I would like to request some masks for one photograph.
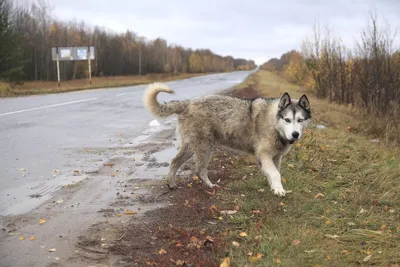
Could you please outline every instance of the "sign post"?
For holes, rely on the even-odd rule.
[[[88,46],[88,56],[87,54],[88,62],[88,68],[89,82],[90,86],[92,84],[91,77],[91,55],[90,46]]]
[[[91,60],[95,60],[95,47],[93,46],[89,46],[85,47],[53,47],[52,50],[52,60],[57,62],[57,71],[58,87],[60,87],[60,74],[59,61],[79,61],[87,60],[88,62],[88,72],[89,84],[91,85],[92,84],[91,75]]]
[[[60,88],[60,74],[59,61],[59,57],[58,46],[56,49],[56,58],[57,64],[56,62],[57,66],[57,72],[58,84],[58,88]]]

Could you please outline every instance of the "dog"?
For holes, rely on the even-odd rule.
[[[178,129],[181,141],[180,149],[176,156],[172,159],[167,177],[169,188],[176,188],[176,174],[181,165],[194,155],[195,159],[195,172],[206,186],[211,188],[215,186],[209,179],[207,173],[207,167],[215,147],[223,146],[255,155],[261,166],[263,173],[267,176],[270,188],[275,195],[284,197],[287,192],[283,187],[281,181],[280,169],[282,156],[288,153],[293,143],[301,138],[311,118],[310,102],[305,94],[299,100],[291,99],[287,91],[279,98],[258,98],[250,100],[246,100],[224,95],[210,95],[188,100],[159,103],[156,96],[161,92],[174,94],[173,90],[164,83],[154,83],[148,87],[144,94],[143,100],[145,106],[155,117],[162,118],[178,114]]]

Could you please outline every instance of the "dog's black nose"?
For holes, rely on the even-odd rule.
[[[299,132],[296,131],[292,133],[292,136],[297,139],[299,136]]]

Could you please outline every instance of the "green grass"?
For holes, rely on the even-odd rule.
[[[271,194],[266,179],[257,166],[253,157],[243,157],[233,164],[237,178],[247,175],[246,179],[239,179],[228,184],[228,188],[222,192],[225,201],[240,206],[240,211],[230,218],[231,229],[227,237],[232,266],[358,266],[362,265],[387,266],[400,262],[400,160],[398,148],[372,142],[368,137],[349,132],[347,128],[352,126],[351,110],[346,107],[332,104],[310,97],[315,122],[324,122],[330,125],[327,129],[319,129],[312,124],[303,139],[283,158],[281,174],[285,178],[284,189],[294,191],[282,199]],[[260,92],[269,96],[278,96],[286,90],[295,98],[299,98],[303,90],[266,71],[256,73],[258,82],[257,87]],[[250,259],[248,252],[264,254],[261,258]],[[240,243],[239,248],[229,244],[234,240]],[[239,237],[241,231],[248,233],[247,237]],[[260,214],[251,212],[258,209]],[[318,194],[324,195],[316,198]]]

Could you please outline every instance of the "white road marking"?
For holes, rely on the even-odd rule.
[[[3,116],[16,114],[26,112],[43,109],[57,107],[62,106],[79,103],[91,101],[98,99],[96,98],[88,98],[90,99],[85,99],[73,101],[61,103],[50,105],[43,106],[34,108],[20,110],[3,113],[0,114],[0,117]]]

